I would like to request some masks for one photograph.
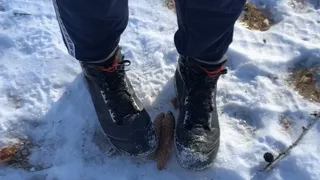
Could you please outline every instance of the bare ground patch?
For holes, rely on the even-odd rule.
[[[288,79],[289,84],[291,84],[300,95],[309,100],[313,102],[320,102],[320,64],[315,65],[315,66],[308,68],[298,66],[294,68],[289,69],[290,75]]]
[[[27,139],[21,138],[18,142],[5,147],[0,148],[0,165],[3,165],[12,167],[17,168],[21,168],[30,171],[35,171],[39,169],[39,167],[34,166],[30,164],[29,163],[29,157],[31,153],[31,149],[32,149],[38,146],[37,145],[31,141]]]
[[[255,6],[251,3],[246,3],[245,7],[243,11],[243,12],[239,18],[239,20],[243,25],[249,29],[254,30],[266,31],[270,29],[270,28],[273,23],[272,17],[269,9],[268,8],[260,9]]]

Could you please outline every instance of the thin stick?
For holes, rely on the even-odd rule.
[[[14,12],[14,15],[17,16],[30,16],[31,14],[30,13],[20,12]]]
[[[290,150],[297,146],[298,144],[306,134],[316,123],[316,122],[320,120],[320,112],[312,114],[312,115],[316,117],[306,126],[308,127],[302,127],[303,130],[301,134],[295,142],[284,151],[279,154],[274,160],[274,161],[268,164],[263,170],[264,171],[268,171],[272,169],[275,165],[276,164],[282,159],[289,154]]]

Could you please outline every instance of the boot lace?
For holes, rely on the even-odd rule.
[[[99,69],[103,71],[103,75],[102,80],[103,81],[102,86],[103,91],[101,91],[105,100],[108,105],[110,109],[110,113],[115,121],[116,125],[122,125],[124,119],[133,120],[135,116],[139,111],[133,100],[132,96],[129,91],[129,88],[126,82],[125,77],[125,66],[128,66],[132,63],[128,60],[124,60],[124,57],[122,57],[122,61],[115,60],[112,66],[108,68],[102,67],[104,66],[99,66]]]
[[[222,69],[218,72],[209,76],[209,75],[203,73],[199,73],[192,71],[186,71],[187,75],[187,85],[188,89],[187,89],[185,102],[186,112],[186,129],[190,130],[195,127],[202,127],[210,131],[210,126],[209,122],[212,111],[213,111],[214,95],[217,81],[220,75],[228,73],[226,69]]]

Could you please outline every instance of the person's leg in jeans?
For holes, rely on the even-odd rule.
[[[134,156],[147,155],[154,151],[156,144],[155,132],[148,114],[135,94],[132,87],[125,74],[124,66],[130,64],[128,60],[124,60],[118,45],[120,38],[128,23],[128,0],[53,0],[57,18],[59,22],[64,41],[70,54],[79,60],[83,71],[102,130],[113,146],[118,150],[126,154]]]
[[[225,54],[232,41],[234,25],[244,6],[246,0],[175,0],[176,5],[179,28],[175,35],[175,45],[180,56],[177,69],[175,76],[175,84],[180,107],[178,122],[176,130],[176,150],[180,164],[186,168],[196,170],[202,170],[208,168],[213,162],[217,155],[219,149],[220,135],[220,130],[216,106],[216,87],[219,76],[227,71],[222,67],[225,63],[227,59]]]

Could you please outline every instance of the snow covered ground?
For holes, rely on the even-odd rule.
[[[155,162],[144,159],[132,159],[125,156],[106,156],[92,141],[96,119],[92,103],[84,84],[79,64],[68,55],[61,37],[51,1],[47,0],[0,0],[0,147],[14,142],[21,135],[29,136],[42,147],[32,152],[31,163],[51,167],[43,171],[32,172],[0,166],[0,180],[98,180],[102,179],[131,180],[181,180],[265,180],[320,180],[320,124],[317,124],[287,158],[283,159],[275,169],[268,173],[257,172],[266,165],[262,158],[264,153],[269,151],[275,154],[291,144],[300,134],[302,126],[307,124],[310,119],[309,114],[319,109],[319,104],[309,102],[297,94],[285,81],[288,74],[288,68],[299,62],[304,62],[306,66],[320,60],[320,0],[310,0],[310,4],[293,7],[289,0],[255,0],[256,5],[269,7],[277,23],[268,32],[250,31],[238,23],[236,24],[234,41],[229,50],[228,74],[222,77],[219,82],[218,102],[222,135],[220,152],[215,164],[209,170],[202,172],[190,172],[180,167],[174,155],[164,171],[157,171]],[[172,78],[178,57],[173,42],[173,36],[176,29],[176,18],[174,13],[169,10],[158,0],[130,0],[130,21],[121,41],[127,59],[132,59],[129,74],[137,93],[153,117],[163,111],[173,110],[169,100],[174,96]],[[278,122],[281,115],[294,122],[286,132]],[[25,12],[31,15],[20,15]]]

